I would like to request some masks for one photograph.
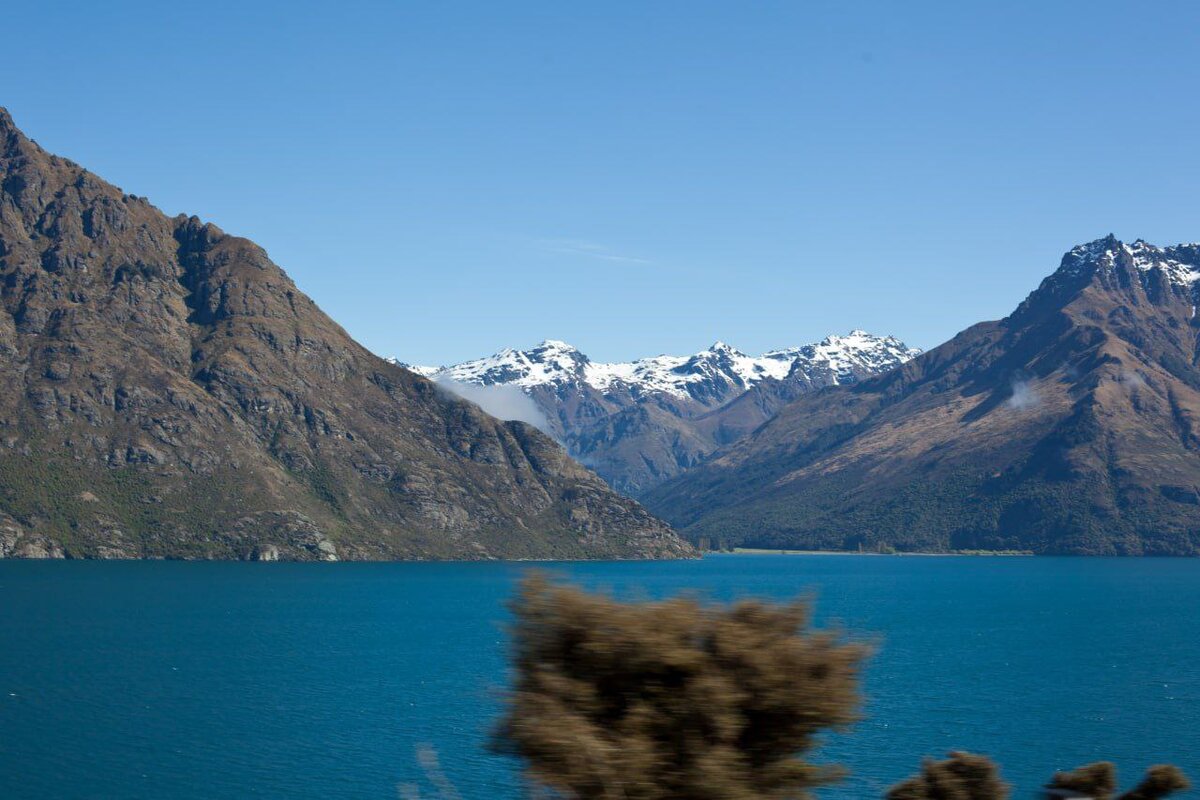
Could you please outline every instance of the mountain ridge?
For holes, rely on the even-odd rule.
[[[1057,268],[1006,319],[978,324],[893,371],[848,387],[834,387],[794,400],[750,437],[721,451],[704,466],[656,488],[643,499],[692,538],[775,547],[894,548],[903,550],[1024,549],[1047,553],[1200,555],[1200,525],[1195,520],[1200,497],[1200,324],[1195,317],[1200,250],[1195,244],[1161,248],[1139,241],[1127,246],[1111,235],[1068,250]]]
[[[318,308],[258,246],[187,215],[172,217],[30,141],[0,108],[0,557],[343,559],[679,557],[693,552],[669,528],[570,459],[559,446],[527,424],[495,420],[416,375],[370,354]]]
[[[827,370],[834,381],[853,380],[856,372],[889,368],[920,353],[893,336],[879,337],[857,329],[844,336],[831,335],[817,343],[768,351],[754,358],[720,340],[703,351],[684,356],[663,354],[622,362],[595,362],[575,347],[561,340],[548,339],[527,350],[506,348],[490,356],[442,367],[403,365],[427,377],[484,385],[504,384],[530,388],[546,384],[580,381],[599,391],[608,391],[625,384],[634,394],[643,395],[657,392],[702,401],[710,395],[702,391],[688,391],[703,380],[706,372],[721,372],[731,384],[747,389],[765,378],[784,379],[794,370],[811,373]]]
[[[504,349],[493,355],[446,367],[412,367],[458,392],[465,386],[520,390],[536,404],[542,427],[564,443],[571,455],[594,469],[616,489],[633,497],[698,464],[719,447],[741,438],[769,418],[785,402],[820,387],[850,382],[891,369],[921,352],[890,336],[881,338],[856,329],[846,336],[831,336],[810,345],[774,350],[753,358],[719,340],[706,350],[686,356],[660,355],[627,362],[596,362],[568,343],[550,339],[528,350]],[[487,398],[473,390],[462,393],[485,404]]]

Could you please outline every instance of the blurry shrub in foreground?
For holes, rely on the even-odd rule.
[[[493,739],[494,750],[523,758],[527,776],[538,784],[579,800],[636,800],[809,798],[808,790],[839,778],[838,768],[810,764],[803,759],[822,730],[846,726],[857,718],[859,669],[868,649],[845,641],[835,633],[810,631],[808,609],[802,604],[782,605],[745,601],[724,608],[685,599],[631,604],[553,584],[536,575],[524,581],[512,606],[515,680],[504,718]]]
[[[822,730],[845,727],[857,718],[859,671],[868,649],[846,641],[835,632],[810,630],[807,606],[744,601],[723,608],[685,599],[630,604],[551,583],[537,575],[525,579],[512,605],[515,682],[504,717],[493,738],[493,750],[522,758],[528,780],[556,796],[585,800],[798,800],[812,797],[810,790],[838,779],[840,768],[814,765],[804,760]],[[959,752],[942,761],[926,759],[919,773],[889,789],[886,800],[1007,800],[1010,792],[997,766],[985,756]],[[1117,784],[1114,765],[1102,762],[1054,775],[1045,796],[1112,800]],[[1116,800],[1157,800],[1190,786],[1180,769],[1166,765],[1151,767],[1142,782]]]

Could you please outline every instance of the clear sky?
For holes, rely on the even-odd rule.
[[[5,8],[0,100],[33,139],[173,214],[186,210],[260,243],[320,305],[374,351],[418,363],[445,363],[556,337],[576,344],[598,360],[697,350],[720,338],[753,353],[862,327],[930,348],[972,322],[1006,315],[1075,243],[1108,234],[1166,243],[1200,240],[1200,3],[1076,2],[490,2],[112,2],[11,3]]]

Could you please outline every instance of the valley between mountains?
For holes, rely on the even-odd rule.
[[[1107,237],[1070,249],[1056,270],[1005,319],[976,324],[928,353],[862,330],[752,357],[722,342],[690,355],[660,355],[622,363],[598,362],[560,340],[445,367],[406,366],[370,353],[320,310],[257,245],[186,214],[174,217],[38,146],[0,108],[0,558],[210,558],[263,560],[680,558],[698,555],[696,545],[884,551],[1025,550],[1043,554],[1200,555],[1200,245],[1159,246]],[[524,422],[487,414],[496,391],[515,393],[532,410]]]
[[[1000,321],[979,323],[926,353],[859,331],[802,348],[749,357],[721,343],[691,357],[656,357],[626,364],[597,364],[559,341],[439,369],[418,368],[435,379],[467,384],[518,386],[538,404],[552,433],[577,457],[695,541],[705,546],[886,551],[1020,550],[1046,554],[1199,555],[1200,546],[1200,245],[1159,246],[1107,237],[1070,249],[1054,272],[1011,314]]]

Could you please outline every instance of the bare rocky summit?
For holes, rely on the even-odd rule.
[[[371,355],[319,309],[257,245],[188,216],[168,218],[144,199],[125,193],[73,163],[47,153],[23,135],[0,108],[0,557],[163,557],[269,559],[528,558],[629,558],[689,556],[694,552],[662,523],[571,459],[553,440],[524,423],[498,421],[416,374]]]

